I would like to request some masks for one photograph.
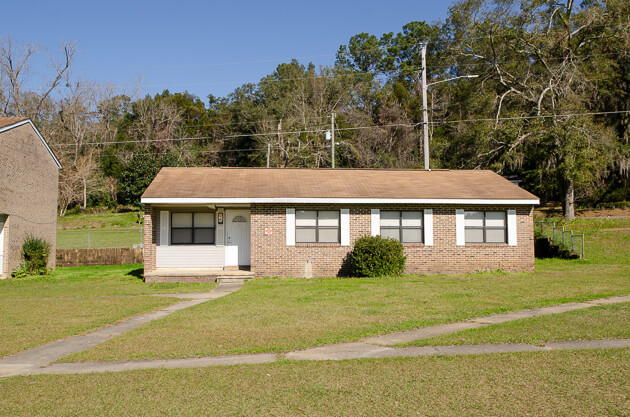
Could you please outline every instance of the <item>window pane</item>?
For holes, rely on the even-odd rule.
[[[316,242],[316,229],[314,228],[311,228],[307,229],[296,229],[296,242],[303,243],[307,243]]]
[[[406,211],[402,213],[402,226],[405,227],[405,226],[418,227],[422,226],[422,217],[421,212],[417,211]]]
[[[403,242],[408,243],[421,243],[422,241],[422,229],[403,229],[402,233],[403,237]]]
[[[505,229],[487,229],[486,232],[486,239],[487,243],[505,243]]]
[[[331,229],[325,229],[321,228],[323,229],[319,229],[319,242],[322,243],[338,243],[339,241],[339,229],[335,228]]]
[[[213,244],[214,242],[214,229],[195,229],[194,234],[194,243],[199,244]]]
[[[192,243],[192,229],[171,229],[171,243],[173,244],[188,243]]]
[[[484,213],[482,212],[476,212],[478,211],[472,212],[465,212],[465,222],[464,220],[465,227],[483,227],[483,223]]]
[[[486,226],[493,227],[504,227],[505,225],[505,212],[486,212]]]
[[[197,227],[213,227],[214,225],[214,213],[195,213],[194,216],[194,226]]]
[[[296,210],[296,226],[316,226],[316,219],[317,211],[312,211]]]
[[[386,226],[394,227],[398,227],[400,224],[400,212],[396,211],[380,211],[380,223],[381,227],[388,227]]]
[[[319,211],[319,226],[326,226],[339,227],[339,211]]]
[[[466,229],[465,232],[465,239],[466,243],[483,243],[483,229]]]
[[[384,238],[392,238],[396,240],[400,240],[399,233],[399,229],[387,229],[381,228],[380,233],[380,235]]]
[[[173,213],[172,216],[172,227],[192,227],[192,213]]]

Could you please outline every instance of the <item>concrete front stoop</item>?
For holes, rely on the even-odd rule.
[[[145,282],[157,282],[161,283],[168,282],[191,283],[212,282],[235,283],[242,283],[246,280],[255,278],[255,273],[249,270],[230,269],[222,268],[157,268],[155,271],[145,272],[144,278]]]

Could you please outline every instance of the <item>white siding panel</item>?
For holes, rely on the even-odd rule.
[[[372,236],[376,236],[380,235],[380,210],[378,209],[372,209],[371,212],[371,234]]]
[[[220,268],[225,266],[225,246],[201,245],[177,245],[175,246],[160,246],[156,247],[156,268]]]
[[[433,209],[424,209],[424,244],[427,246],[433,246]]]
[[[349,209],[340,209],[341,220],[340,230],[341,234],[341,246],[348,246],[350,245],[349,216]]]
[[[508,239],[508,246],[517,246],[517,223],[516,210],[507,210],[507,217]]]
[[[465,230],[464,213],[464,209],[456,209],[456,246],[465,246]]]
[[[295,208],[286,208],[286,246],[295,246]]]
[[[169,242],[169,227],[170,229],[169,220],[169,211],[160,211],[160,246],[168,246]]]

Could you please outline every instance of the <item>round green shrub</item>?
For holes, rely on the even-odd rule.
[[[43,239],[32,236],[28,236],[22,247],[22,257],[24,261],[24,267],[29,275],[45,275],[48,271],[47,266],[51,245]]]
[[[403,247],[401,243],[394,239],[383,238],[380,236],[365,236],[356,240],[351,256],[352,275],[357,276],[367,276],[372,277],[376,276],[399,275],[404,272],[406,258],[403,253]]]

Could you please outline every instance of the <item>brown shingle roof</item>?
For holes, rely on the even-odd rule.
[[[24,118],[4,117],[0,117],[0,128],[2,128],[10,125],[27,119],[28,118]]]
[[[460,199],[537,200],[536,196],[517,186],[492,171],[474,170],[437,170],[433,171],[417,170],[344,169],[234,168],[163,168],[144,193],[142,198],[247,198],[251,199],[306,198],[389,199]]]

